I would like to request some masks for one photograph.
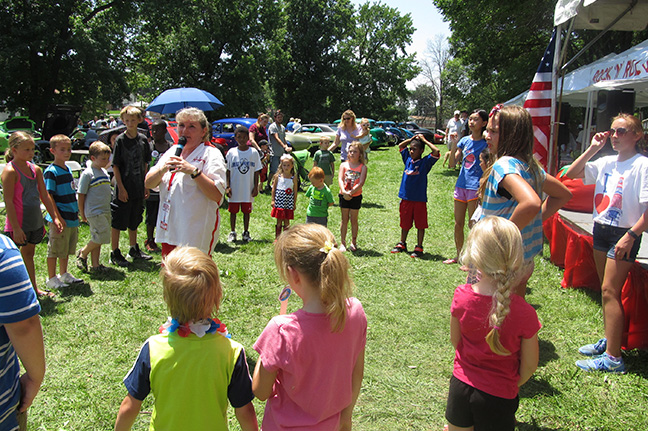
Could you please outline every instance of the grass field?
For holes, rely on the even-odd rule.
[[[429,175],[428,206],[430,226],[425,241],[425,257],[419,260],[388,252],[399,239],[398,191],[403,165],[395,148],[372,151],[360,220],[359,251],[347,254],[353,269],[356,295],[364,305],[368,320],[365,378],[353,419],[356,430],[441,430],[445,422],[444,411],[454,352],[449,340],[449,308],[455,286],[466,279],[457,266],[441,264],[454,253],[452,195],[456,174],[437,165]],[[48,369],[43,386],[30,411],[30,430],[112,430],[118,406],[126,393],[121,380],[129,370],[143,341],[158,330],[167,315],[162,298],[157,265],[139,262],[127,269],[114,269],[100,279],[84,274],[86,283],[61,290],[55,299],[41,300]],[[541,351],[538,371],[520,391],[519,430],[648,430],[648,369],[646,352],[632,351],[625,355],[629,372],[624,375],[587,374],[574,367],[578,346],[597,340],[603,329],[599,295],[588,291],[560,288],[561,271],[549,262],[547,246],[542,257],[538,256],[527,299],[537,310],[543,326],[539,334]],[[246,347],[251,368],[258,357],[251,347],[269,319],[279,311],[277,296],[282,286],[273,262],[274,220],[270,218],[270,196],[261,194],[256,200],[251,223],[252,243],[226,244],[230,214],[222,211],[221,241],[213,256],[221,271],[225,292],[220,315],[235,340]],[[148,430],[152,403],[149,396],[136,423],[134,430]],[[39,284],[46,278],[45,244],[38,246],[36,263]],[[330,210],[329,227],[339,237],[340,212],[337,206]],[[305,200],[302,193],[298,197],[297,222],[305,219]],[[88,226],[80,227],[80,244],[88,240]],[[299,307],[299,298],[290,298],[289,312]],[[239,427],[230,408],[230,430]],[[255,402],[257,413],[262,418],[263,403]],[[102,262],[107,265],[107,245],[102,251]],[[414,231],[410,233],[409,248],[415,245]],[[72,273],[80,277],[71,260]],[[126,245],[126,234],[122,238],[122,251]]]

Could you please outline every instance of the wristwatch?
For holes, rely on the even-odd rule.
[[[195,168],[193,172],[190,175],[191,178],[194,179],[201,175],[202,174],[202,170],[198,168]]]

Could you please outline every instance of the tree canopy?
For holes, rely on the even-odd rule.
[[[178,0],[172,3],[149,0],[64,0],[53,2],[42,0],[0,0],[0,15],[5,29],[0,35],[0,102],[10,111],[22,110],[38,121],[42,120],[49,106],[58,103],[83,105],[85,117],[105,111],[107,102],[119,107],[123,99],[131,95],[149,101],[165,89],[182,86],[195,86],[211,92],[226,104],[217,116],[252,114],[280,107],[289,115],[312,120],[328,120],[350,107],[363,116],[390,117],[403,112],[408,93],[405,82],[418,74],[414,58],[404,53],[414,31],[410,17],[379,3],[361,5],[356,11],[349,0],[258,0],[254,2],[239,0]]]

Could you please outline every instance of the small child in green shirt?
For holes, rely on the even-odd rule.
[[[334,204],[333,196],[329,188],[325,183],[325,171],[321,168],[316,166],[311,169],[308,175],[311,185],[306,192],[306,197],[310,199],[307,211],[306,223],[316,223],[327,227],[328,215],[328,208]]]
[[[327,186],[331,186],[334,175],[334,163],[335,159],[334,154],[330,151],[328,149],[330,145],[330,138],[327,136],[322,136],[320,139],[320,150],[316,151],[314,157],[314,161],[313,165],[316,167],[320,167],[324,172],[324,182]]]

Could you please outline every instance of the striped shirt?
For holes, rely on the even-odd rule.
[[[513,174],[518,175],[524,179],[540,197],[546,175],[545,171],[540,169],[539,181],[534,176],[528,165],[520,160],[509,156],[505,156],[498,159],[493,165],[491,173],[488,179],[483,202],[483,218],[487,216],[497,216],[510,219],[518,203],[513,197],[509,198],[499,194],[499,187],[506,175]],[[524,246],[524,261],[529,261],[542,251],[543,237],[541,211],[539,211],[532,221],[521,230]]]
[[[68,227],[79,227],[78,208],[76,193],[73,187],[74,179],[70,170],[66,167],[62,167],[53,163],[44,170],[44,180],[46,188],[54,200],[59,212],[66,223]],[[49,222],[53,221],[49,213],[45,218]]]
[[[0,233],[0,430],[18,430],[15,411],[20,399],[20,385],[19,381],[20,369],[19,360],[7,334],[4,324],[23,321],[39,313],[41,309],[30,281],[19,250],[9,238]]]

